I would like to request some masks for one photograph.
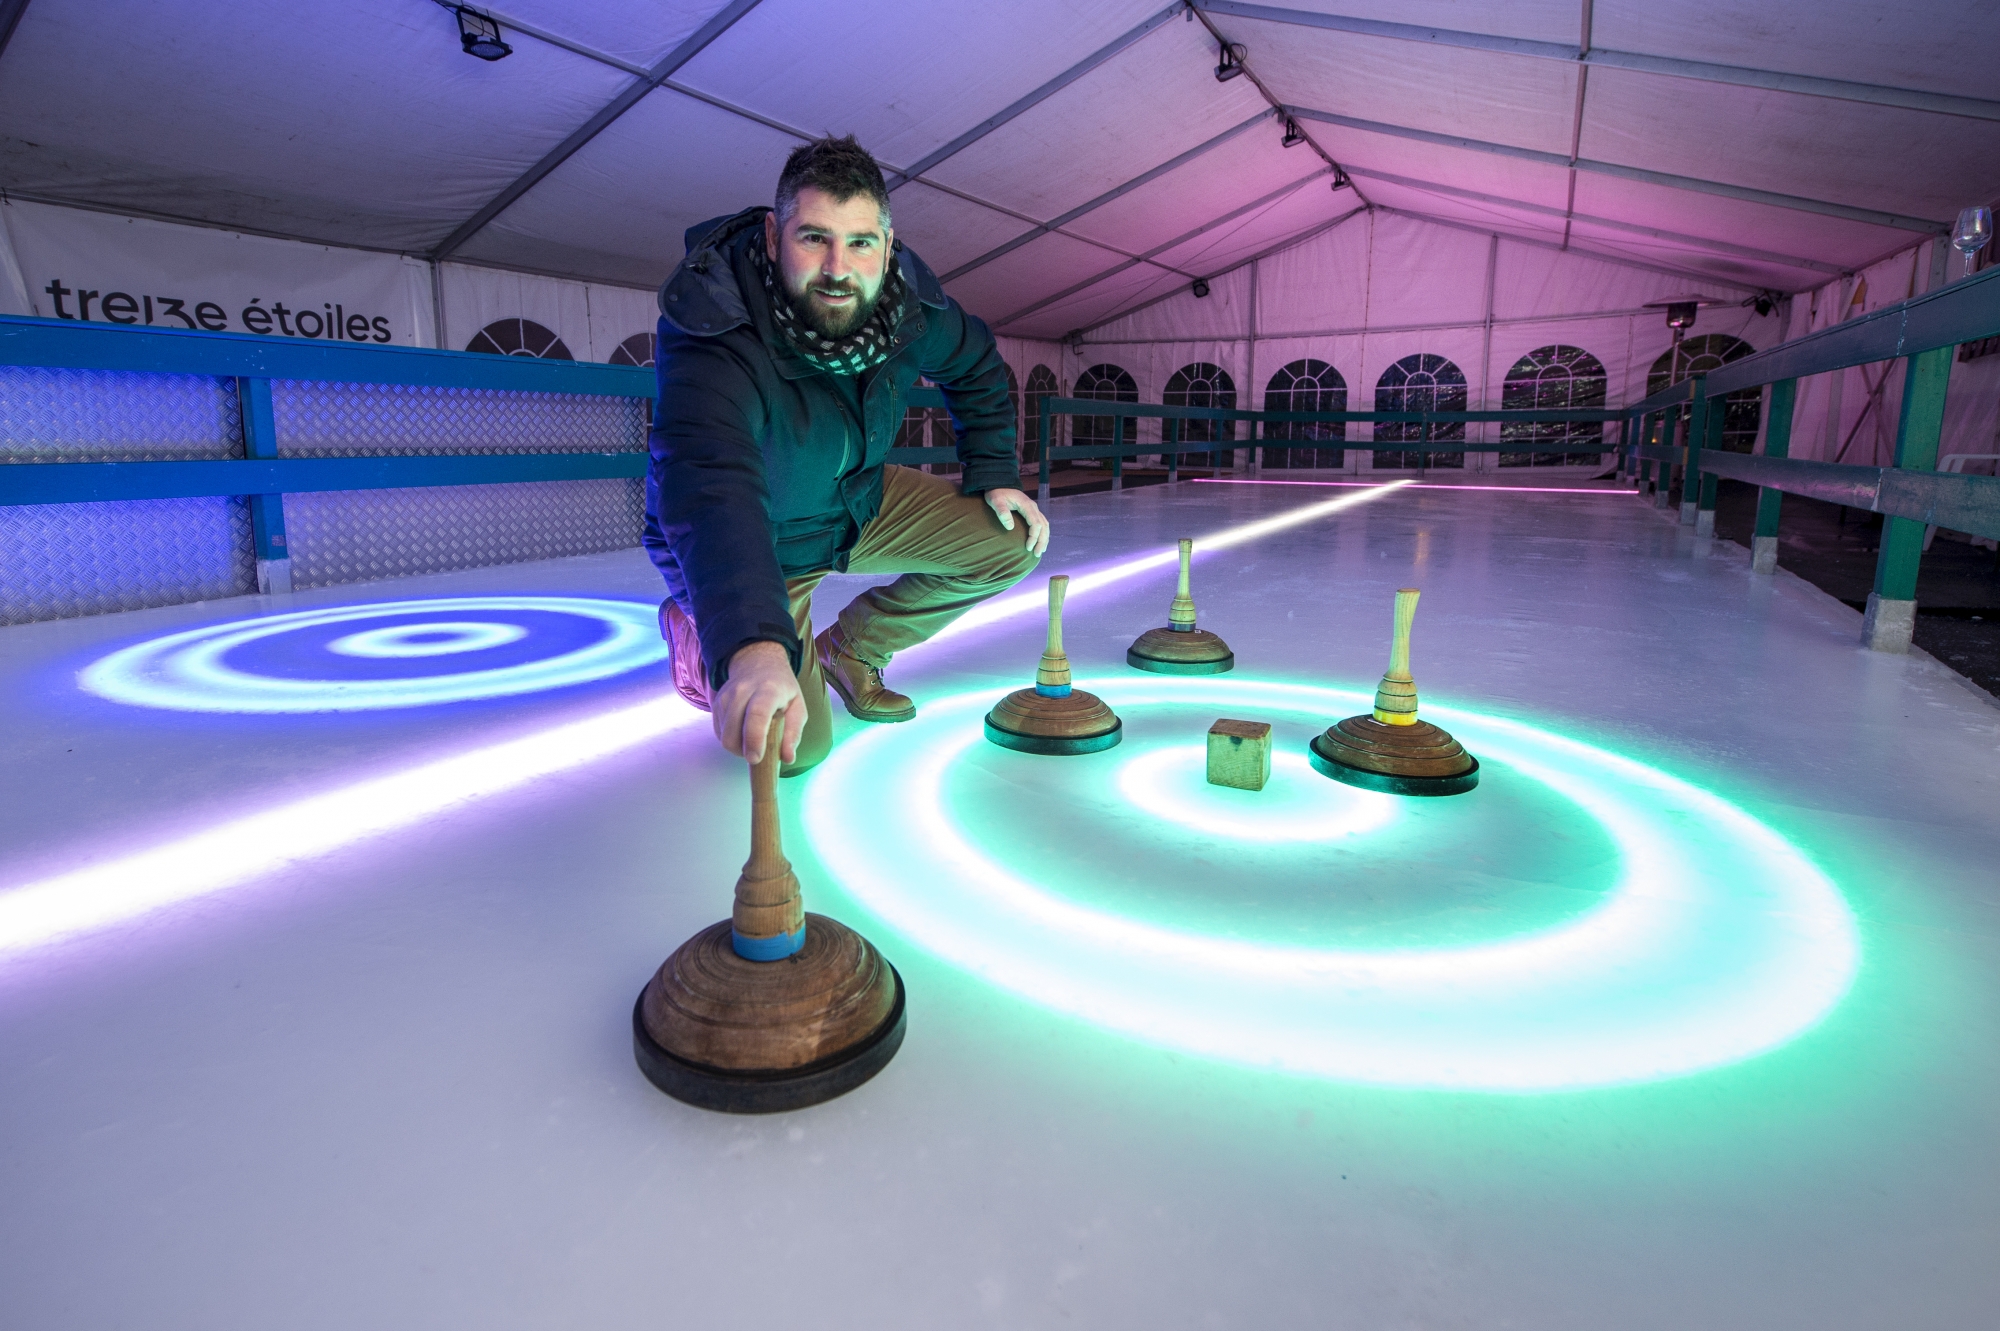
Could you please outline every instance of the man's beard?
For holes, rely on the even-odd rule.
[[[783,284],[784,293],[795,315],[808,327],[822,336],[831,339],[843,338],[861,328],[873,314],[880,298],[882,286],[864,297],[862,284],[852,280],[831,284],[815,271],[803,287],[795,289],[789,277]],[[816,289],[832,293],[853,294],[858,297],[855,304],[844,310],[830,310],[813,299],[812,292]]]

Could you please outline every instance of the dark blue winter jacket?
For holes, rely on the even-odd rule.
[[[644,542],[674,598],[696,622],[713,686],[721,687],[729,658],[749,641],[783,643],[798,668],[805,648],[793,626],[784,580],[815,572],[844,569],[848,552],[881,505],[884,458],[903,420],[908,392],[921,375],[941,387],[956,428],[962,490],[969,495],[1021,484],[1015,453],[1016,428],[1005,369],[990,330],[946,295],[929,267],[898,242],[895,256],[914,296],[897,330],[891,359],[860,380],[861,419],[834,378],[793,353],[773,324],[765,290],[746,247],[763,244],[765,207],[691,227],[685,258],[661,289],[657,356],[658,398],[651,437]]]

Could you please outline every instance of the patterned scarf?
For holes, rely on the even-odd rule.
[[[759,236],[747,247],[762,279],[774,321],[790,347],[817,369],[843,375],[858,375],[879,366],[890,357],[909,291],[893,254],[875,309],[859,328],[840,338],[830,338],[818,332],[799,317],[781,286],[776,265],[772,263]]]

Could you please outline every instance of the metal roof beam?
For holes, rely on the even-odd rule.
[[[1428,44],[1625,69],[1637,72],[1777,91],[1991,121],[2000,121],[2000,101],[1599,48],[1580,53],[1575,45],[1288,9],[1233,0],[1194,0],[1200,10],[1242,18]]]
[[[761,0],[732,0],[723,8],[569,136],[513,181],[433,250],[429,257],[435,261],[446,259],[508,207],[693,58],[750,11]]]
[[[1450,185],[1404,177],[1363,168],[1348,168],[1349,174],[1408,188],[1554,217],[1560,217],[1708,250],[1716,253],[1837,275],[1845,274],[1853,269],[1814,260],[1613,219],[1575,213],[1568,209],[1498,196]],[[1908,247],[1900,244],[1898,251]]]
[[[1944,222],[1790,195],[1590,159],[1571,160],[1565,155],[1356,118],[1304,107],[1286,107],[1292,116],[1367,132],[1522,160],[1563,170],[1574,169],[1793,210],[1814,213],[1872,225],[1936,234],[1949,230]]]
[[[1074,295],[1169,250],[1253,211],[1283,199],[1307,185],[1332,173],[1322,169],[1229,211],[1191,230],[1158,245],[1141,255],[1129,256],[1126,262],[1115,265],[996,321],[994,326],[999,327]],[[1163,271],[1181,275],[1177,270],[1164,265],[1154,264]]]
[[[1276,110],[1266,110],[1136,177],[1021,235],[943,275],[940,281],[949,282],[991,262],[1041,236],[1057,230],[1075,220],[1159,178],[1232,140],[1253,127],[1277,116]]]
[[[894,173],[898,178],[888,184],[891,190],[929,170],[990,134],[1111,59],[1155,29],[1186,10],[1185,0],[1175,0],[1171,4],[983,122],[920,159],[905,170]]]

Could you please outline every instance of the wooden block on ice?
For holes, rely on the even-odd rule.
[[[1207,739],[1206,775],[1208,783],[1254,791],[1262,790],[1268,781],[1271,769],[1271,726],[1267,723],[1219,718],[1210,728]]]

